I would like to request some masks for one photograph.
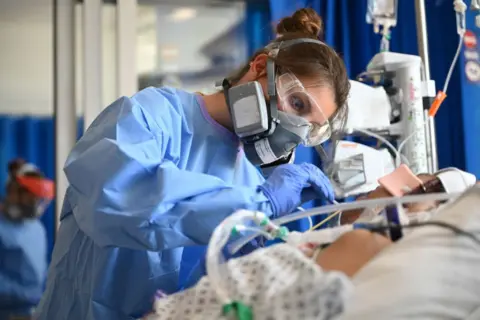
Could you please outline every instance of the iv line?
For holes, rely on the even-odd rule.
[[[351,210],[369,208],[374,208],[378,206],[382,206],[385,207],[391,205],[396,205],[419,202],[442,201],[455,199],[462,195],[462,193],[454,193],[450,194],[444,193],[435,193],[431,194],[412,195],[401,197],[392,197],[373,199],[360,200],[355,202],[350,202],[319,207],[308,210],[297,214],[289,215],[271,221],[277,225],[281,225],[298,220],[303,219],[308,216],[314,216],[337,211],[342,211],[342,212]],[[235,253],[246,244],[259,235],[257,232],[249,236],[246,236],[231,243],[228,247],[231,253]]]

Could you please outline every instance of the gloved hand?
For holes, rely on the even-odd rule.
[[[326,199],[331,202],[334,200],[334,192],[333,187],[328,178],[318,167],[308,163],[303,163],[299,165],[295,164],[288,164],[277,167],[263,184],[258,188],[265,194],[272,204],[274,217],[277,217],[292,212],[295,208],[304,203],[314,199]]]

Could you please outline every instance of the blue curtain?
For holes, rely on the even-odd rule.
[[[5,183],[8,174],[7,170],[8,162],[13,159],[19,157],[38,166],[47,177],[51,179],[55,179],[55,149],[54,122],[53,118],[33,117],[19,117],[8,115],[0,115],[0,182]],[[53,247],[55,232],[55,202],[52,203],[41,219],[45,226],[47,232],[49,251],[48,261],[50,258]],[[78,135],[80,136],[83,131],[83,121],[79,120],[78,125]],[[0,187],[0,197],[5,196],[5,187]]]
[[[246,4],[245,19],[245,32],[247,43],[247,56],[249,57],[255,53],[259,49],[265,46],[273,37],[273,32],[272,24],[270,20],[271,16],[269,3],[266,1],[247,0]]]
[[[461,71],[462,91],[463,103],[461,107],[457,105],[457,112],[461,113],[459,109],[462,111],[464,120],[465,154],[465,164],[467,171],[476,175],[478,180],[480,177],[480,141],[478,135],[480,124],[480,110],[479,106],[480,96],[480,81],[473,75],[473,79],[471,73],[466,71],[473,66],[480,66],[479,50],[478,43],[475,47],[467,46],[464,41],[464,50],[468,51],[471,55],[461,55],[461,61],[460,65]],[[467,14],[467,29],[471,35],[475,36],[477,44],[480,39],[480,28],[477,27],[476,16],[477,12],[469,11]],[[460,129],[455,128],[454,130]]]
[[[322,16],[325,26],[325,41],[335,48],[343,57],[351,79],[365,69],[371,58],[379,51],[380,37],[374,34],[372,26],[365,22],[367,0],[270,0],[272,21],[276,22],[285,16],[291,15],[296,9],[304,7],[312,7]],[[437,89],[442,87],[456,49],[457,41],[454,12],[450,1],[426,0],[428,37],[430,53],[430,62],[431,76],[436,82]],[[436,120],[439,167],[453,166],[464,168],[465,164],[462,115],[457,108],[461,103],[460,73],[457,67],[452,78],[449,88],[448,96],[437,115]],[[392,31],[391,51],[410,54],[418,54],[416,30],[414,0],[408,1],[399,1],[398,24]]]

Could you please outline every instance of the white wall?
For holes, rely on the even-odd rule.
[[[0,114],[23,114],[52,116],[53,112],[53,15],[52,0],[0,0]],[[198,53],[201,46],[226,30],[242,18],[243,11],[238,5],[231,8],[206,8],[198,7],[198,15],[193,20],[178,23],[174,23],[167,18],[173,9],[172,5],[158,5],[158,7],[148,6],[140,6],[138,11],[137,40],[137,54],[137,64],[139,73],[153,72],[165,67],[181,68],[186,71],[201,70],[207,66],[208,60]],[[105,106],[116,99],[115,88],[115,20],[115,6],[105,5],[103,11],[103,99]],[[78,115],[82,114],[81,101],[82,83],[81,79],[82,61],[81,49],[82,33],[82,10],[80,4],[76,9],[76,77],[77,107]],[[178,57],[169,61],[161,60],[157,46],[177,46],[180,53]]]
[[[0,0],[0,114],[23,114],[49,116],[53,114],[53,51],[53,10],[51,0]],[[104,86],[103,99],[105,103],[111,102],[115,97],[115,6],[104,6],[103,13],[103,25],[104,47],[103,60]],[[76,67],[78,71],[82,70],[81,34],[82,12],[81,6],[76,6]],[[81,95],[82,83],[81,73],[77,71],[76,76],[77,106],[78,114],[82,113]]]
[[[16,113],[49,114],[53,111],[53,49],[52,8],[50,0],[0,0],[0,113]]]

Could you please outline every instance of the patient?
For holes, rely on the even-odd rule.
[[[345,309],[346,302],[354,289],[349,277],[354,275],[369,261],[386,247],[390,245],[390,240],[380,235],[363,230],[356,230],[344,235],[324,250],[313,260],[310,253],[287,244],[279,244],[257,250],[246,256],[227,262],[226,272],[221,281],[232,300],[242,303],[253,313],[255,320],[309,319],[322,320],[333,319],[339,316]],[[253,318],[245,317],[235,317],[234,311],[229,315],[222,313],[226,306],[216,295],[208,276],[202,278],[194,287],[170,296],[159,298],[155,301],[155,313],[147,316],[145,320],[176,319],[231,319],[248,320]]]
[[[155,313],[145,319],[235,319],[234,310],[227,311],[236,307],[243,316],[253,313],[255,320],[284,319],[307,319],[324,320],[337,318],[345,312],[358,283],[353,282],[358,273],[389,248],[394,247],[389,239],[379,234],[363,230],[355,230],[342,236],[325,249],[314,255],[312,245],[304,245],[299,250],[288,244],[279,244],[258,250],[244,257],[231,260],[227,263],[226,272],[222,277],[221,281],[230,299],[241,304],[227,305],[217,297],[208,276],[202,278],[195,287],[173,295],[157,299],[155,303]],[[475,177],[455,169],[448,169],[433,175],[418,175],[424,184],[420,192],[460,192],[475,184]],[[366,197],[375,198],[391,196],[384,188],[378,188]],[[409,210],[423,210],[434,207],[437,203],[424,203],[414,206],[409,206]],[[353,211],[344,217],[350,217],[361,213]],[[249,317],[242,317],[237,315],[237,319],[252,319]],[[420,193],[417,189],[409,193]]]
[[[436,174],[420,174],[416,176],[422,181],[422,186],[407,193],[408,195],[412,195],[430,193],[441,193],[445,192],[450,193],[455,193],[462,192],[476,183],[476,177],[473,175],[455,168],[447,168],[437,172]],[[436,208],[441,203],[437,202],[425,202],[421,203],[408,204],[405,206],[408,212],[413,213],[423,211],[427,211]],[[360,200],[384,198],[393,196],[384,186],[379,186],[377,189],[364,196],[361,196],[356,199]],[[357,210],[343,211],[341,218],[341,224],[351,224],[358,220],[363,210],[364,209],[355,209]]]

